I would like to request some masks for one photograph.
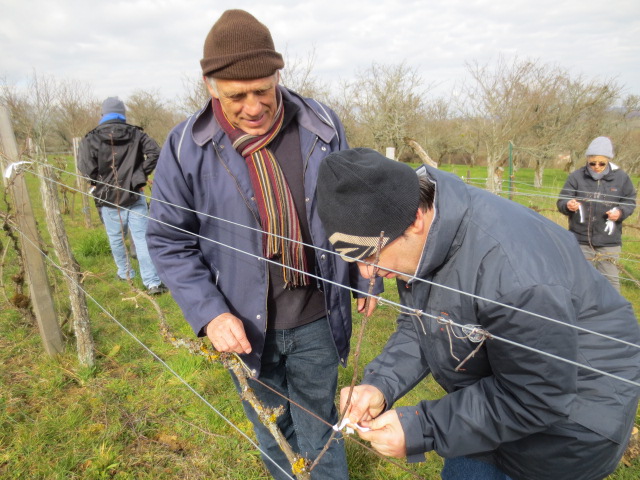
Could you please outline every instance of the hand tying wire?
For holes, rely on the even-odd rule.
[[[353,387],[349,409],[345,414],[345,418],[349,418],[352,426],[361,438],[370,442],[372,447],[380,453],[384,455],[396,458],[404,458],[406,454],[405,436],[396,411],[392,410],[382,413],[386,404],[383,394],[374,386],[364,384]],[[342,388],[340,397],[341,411],[343,411],[349,394],[349,387]],[[358,428],[359,426],[366,429]]]

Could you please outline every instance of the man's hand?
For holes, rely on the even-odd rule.
[[[370,300],[368,311],[366,314],[367,317],[371,316],[375,310],[377,306],[378,300],[376,297],[371,297]],[[365,304],[366,300],[366,296],[362,298],[357,298],[357,311],[360,313],[364,313]]]
[[[370,421],[363,421],[362,426],[368,427],[372,430],[365,432],[358,430],[358,434],[361,438],[370,442],[372,447],[382,455],[398,458],[402,458],[406,457],[406,442],[404,433],[396,411],[391,410]]]
[[[580,202],[579,202],[574,199],[572,199],[568,201],[567,205],[567,209],[570,211],[574,212],[578,210],[580,206]]]
[[[345,414],[345,418],[349,418],[352,424],[370,420],[378,416],[385,409],[385,400],[383,395],[378,388],[369,385],[359,385],[354,387],[351,397],[349,409]],[[349,393],[350,388],[346,387],[341,390],[340,399],[340,412],[344,411]]]
[[[205,332],[216,350],[220,352],[226,352],[242,354],[249,354],[252,350],[251,346],[246,336],[244,327],[242,321],[230,313],[224,313],[210,321],[205,328]]]
[[[618,208],[614,208],[606,212],[607,216],[608,216],[608,220],[614,221],[614,222],[618,221],[621,215],[621,211]]]

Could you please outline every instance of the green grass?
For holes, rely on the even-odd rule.
[[[109,241],[105,231],[88,231],[83,234],[78,236],[77,242],[73,242],[77,247],[74,254],[81,258],[84,257],[97,257],[110,255],[110,250]]]
[[[226,369],[168,345],[159,334],[156,312],[148,301],[136,293],[127,282],[118,282],[106,238],[94,208],[92,212],[93,228],[84,227],[78,194],[67,193],[74,210],[64,216],[72,248],[86,276],[83,285],[105,310],[88,300],[98,360],[92,369],[77,365],[66,285],[58,270],[50,267],[50,278],[65,339],[65,352],[53,358],[45,354],[36,326],[26,321],[10,303],[19,284],[16,253],[4,232],[0,239],[7,251],[2,262],[3,293],[0,297],[0,463],[0,478],[15,479],[247,479],[269,478],[254,446],[191,392],[114,321],[112,316],[162,359],[212,405],[252,439],[253,435]],[[365,449],[352,439],[346,443],[352,480],[410,479],[415,477]],[[395,326],[396,310],[382,304],[370,320],[366,331],[359,369],[376,356]],[[554,199],[566,176],[563,172],[547,170],[542,197],[514,196],[514,200],[536,209],[562,223],[564,219],[553,215]],[[193,334],[169,294],[157,299],[176,335],[187,338]],[[640,254],[640,233],[627,227],[624,241],[625,267],[638,279],[640,274],[634,259]],[[424,399],[436,399],[444,393],[432,379],[427,379],[398,403],[407,406]],[[399,462],[422,479],[438,479],[442,461],[435,453],[429,453],[427,462],[409,465]],[[640,477],[640,463],[636,460],[631,467],[620,466],[611,479],[624,480]],[[26,175],[37,217],[42,218],[37,178]],[[638,309],[640,290],[633,282],[623,281],[623,293]],[[524,169],[517,171],[518,190],[531,190],[532,172]],[[340,370],[340,386],[350,384],[354,366],[352,360],[348,368]],[[389,282],[384,295],[397,302],[395,286]],[[448,170],[467,177],[466,167],[443,166]],[[486,168],[472,168],[471,178],[485,177]],[[50,245],[48,235],[41,220],[40,229],[46,245]],[[358,332],[360,317],[355,314],[354,332]],[[74,178],[63,176],[64,183],[72,183]],[[137,278],[133,285],[143,287]]]

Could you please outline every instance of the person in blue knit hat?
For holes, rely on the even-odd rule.
[[[559,196],[557,207],[560,212],[568,217],[570,231],[575,235],[586,258],[592,262],[596,269],[604,275],[618,291],[620,291],[619,272],[617,264],[622,246],[622,222],[632,214],[636,205],[636,192],[632,182],[628,175],[611,161],[614,157],[613,145],[609,137],[601,136],[592,140],[585,153],[587,164],[570,174]]]
[[[164,293],[166,289],[160,279],[149,255],[145,237],[148,220],[148,207],[146,199],[142,192],[149,176],[155,168],[160,152],[158,144],[139,127],[126,123],[126,111],[124,103],[117,97],[108,97],[102,104],[102,116],[98,126],[86,134],[79,146],[78,159],[78,169],[91,183],[91,190],[109,239],[113,257],[116,264],[118,277],[123,280],[129,280],[135,276],[135,272],[126,253],[124,239],[127,233],[131,234],[139,264],[142,281],[149,293],[154,295]]]

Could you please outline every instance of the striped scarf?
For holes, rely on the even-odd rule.
[[[300,272],[307,272],[307,264],[303,246],[300,225],[292,195],[282,171],[274,155],[267,147],[280,131],[284,118],[284,110],[281,92],[277,89],[277,109],[273,123],[269,130],[261,136],[251,135],[231,125],[222,110],[219,100],[213,98],[213,114],[223,130],[229,137],[234,147],[245,159],[259,212],[260,219],[263,231],[263,253],[266,258],[272,258],[277,255],[281,256],[283,267],[284,288],[291,288],[309,284],[308,276]]]

